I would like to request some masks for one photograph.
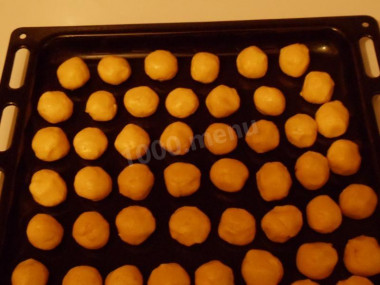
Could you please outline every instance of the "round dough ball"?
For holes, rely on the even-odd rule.
[[[194,165],[190,163],[177,162],[171,164],[165,168],[164,173],[164,177],[165,183],[167,190],[172,196],[177,197],[181,197],[188,196],[194,193],[199,189],[201,181],[201,171]]]
[[[60,84],[63,87],[70,90],[74,90],[79,88],[83,86],[90,78],[90,72],[85,62],[81,58],[77,57],[72,57],[64,62],[58,67],[57,72],[57,76]]]
[[[117,180],[120,194],[133,200],[138,201],[145,199],[149,194],[154,184],[155,179],[153,174],[147,165],[138,163],[137,163],[126,166],[120,173]]]
[[[130,77],[131,73],[131,69],[130,65],[126,59],[121,57],[112,55],[108,55],[103,57],[99,62],[97,68],[98,73],[101,79],[105,82],[112,85],[118,85],[124,82]]]
[[[180,243],[186,246],[191,246],[195,244],[200,244],[204,242],[207,238],[210,232],[211,228],[211,223],[208,217],[200,210],[196,207],[186,206],[177,209],[171,216],[169,222],[169,228],[171,237]]]
[[[372,237],[362,235],[351,239],[348,241],[345,247],[343,260],[346,267],[349,272],[355,275],[366,276],[372,276],[380,274],[380,247],[376,239]]]
[[[190,149],[193,139],[193,132],[191,128],[185,123],[178,121],[167,126],[164,130],[160,137],[160,145],[162,148],[175,155],[183,155],[187,153]]]
[[[341,225],[342,221],[342,216],[341,211],[339,207],[335,201],[331,199],[328,195],[321,195],[312,199],[307,205],[306,210],[307,220],[310,227],[317,232],[325,234],[330,233],[334,231]]]
[[[108,140],[105,134],[98,128],[88,127],[83,129],[75,135],[73,141],[73,145],[76,152],[81,158],[88,160],[95,160],[99,158],[103,154],[107,148],[108,144]]]
[[[161,285],[165,284],[169,285],[190,285],[191,283],[190,278],[188,274],[179,264],[175,263],[168,263],[166,264],[162,264],[155,268],[151,273],[149,277],[147,285]]]
[[[218,260],[213,260],[203,264],[195,270],[195,285],[234,285],[234,277],[232,269]]]
[[[210,91],[208,95],[205,100],[206,106],[211,115],[216,118],[224,118],[229,116],[234,113],[239,109],[240,105],[240,98],[235,88],[232,88],[225,85],[219,85]]]
[[[39,204],[46,207],[52,207],[56,206],[60,204],[66,200],[67,192],[67,187],[65,182],[60,175],[56,172],[52,170],[48,169],[43,169],[38,171],[33,174],[29,188],[31,194],[34,200]]]
[[[346,176],[352,175],[356,173],[360,169],[361,161],[361,156],[359,150],[359,148],[357,144],[349,140],[344,139],[340,139],[332,143],[327,152],[327,157],[331,171],[336,174]]]
[[[350,218],[358,220],[368,218],[375,212],[378,201],[377,193],[370,187],[366,185],[360,184],[351,184],[344,189],[340,194],[339,199],[339,203],[342,213],[346,216]]]
[[[247,285],[254,285],[258,284],[267,285],[274,285],[279,284],[284,274],[284,270],[281,261],[277,257],[273,255],[269,252],[264,250],[254,249],[250,249],[246,254],[244,258],[242,263],[241,270],[243,277]]]
[[[110,228],[108,223],[101,214],[95,211],[88,211],[90,212],[85,212],[80,215],[73,224],[72,235],[75,241],[84,248],[93,250],[102,248],[106,245],[109,239],[110,232]]]
[[[50,162],[58,160],[66,156],[70,149],[70,144],[64,132],[61,128],[57,127],[47,127],[41,129],[37,131],[32,140],[32,148],[37,158],[41,160]]]
[[[322,104],[330,101],[334,91],[334,87],[335,83],[329,74],[325,72],[315,71],[310,71],[306,76],[303,85],[302,90],[300,94],[307,102],[315,104]]]
[[[317,130],[317,123],[313,118],[308,115],[304,114],[296,114],[288,119],[285,124],[285,133],[288,140],[291,144],[299,148],[304,148],[311,147],[315,142],[317,138],[318,131]]]
[[[59,91],[48,91],[43,93],[39,99],[37,107],[37,110],[41,117],[45,119],[48,122],[54,124],[62,122],[68,120],[71,116],[73,112],[73,103],[69,97],[63,92]]]
[[[279,89],[272,87],[265,86],[261,86],[254,91],[253,100],[256,108],[260,113],[264,115],[275,116],[279,116],[284,112],[286,104],[286,100],[284,94]]]
[[[174,78],[178,71],[178,63],[177,59],[171,52],[164,50],[156,50],[147,55],[144,61],[144,66],[146,74],[153,80],[164,81]]]
[[[249,147],[258,153],[264,153],[272,150],[276,148],[279,144],[280,140],[280,136],[279,131],[277,127],[273,122],[265,120],[260,120],[253,123],[248,130],[245,137],[245,140]]]
[[[283,206],[275,206],[273,209],[266,213],[261,221],[261,226],[264,232],[268,239],[274,242],[280,243],[284,243],[298,234],[302,228],[303,222],[302,212],[296,207],[292,205],[285,205]]]
[[[309,279],[305,279],[303,280],[299,280],[291,283],[291,285],[319,285],[319,283],[312,281]]]
[[[150,211],[147,208],[139,206],[130,206],[121,210],[118,214],[115,221],[119,236],[123,241],[131,245],[137,245],[141,244],[155,231],[156,227],[156,222],[154,217]]]
[[[70,269],[63,278],[62,285],[80,285],[85,284],[98,285],[102,285],[103,283],[102,277],[96,268],[89,266],[83,265],[81,266],[77,266]]]
[[[306,71],[309,65],[310,61],[309,50],[307,46],[299,43],[295,43],[281,48],[279,58],[279,64],[280,68],[283,72],[289,76],[297,78],[302,76]]]
[[[143,285],[143,277],[140,271],[136,266],[132,265],[124,265],[114,270],[108,274],[105,280],[105,285]]]
[[[165,101],[165,106],[169,114],[177,118],[185,118],[195,113],[199,106],[199,101],[197,96],[192,89],[186,88],[176,88],[169,93]]]
[[[74,189],[78,196],[94,201],[99,201],[107,197],[111,193],[112,189],[112,180],[109,174],[100,167],[94,166],[87,166],[78,171],[74,179]]]
[[[315,119],[318,127],[318,132],[322,135],[327,138],[334,138],[343,135],[346,131],[349,125],[349,113],[346,107],[339,101],[335,100],[324,104],[318,109],[315,115]]]
[[[47,214],[36,214],[29,222],[27,226],[26,232],[29,242],[35,247],[42,250],[51,250],[57,247],[61,242],[64,234],[64,230],[60,223],[53,217]]]
[[[148,149],[150,142],[150,138],[147,132],[142,128],[137,125],[133,124],[127,124],[118,135],[115,140],[114,145],[117,151],[125,158],[129,160],[134,160],[139,158],[145,155]]]
[[[256,233],[256,222],[254,216],[245,209],[235,208],[227,208],[223,213],[220,220],[218,228],[218,234],[220,238],[227,242],[231,244],[240,246],[249,244],[254,240]]]
[[[85,112],[89,114],[92,119],[96,121],[108,121],[112,120],[115,116],[117,112],[117,104],[114,95],[107,91],[102,90],[94,92],[90,95],[86,103]]]
[[[374,283],[372,282],[367,278],[360,276],[359,276],[354,275],[344,280],[339,281],[338,280],[337,285],[374,285]]]
[[[14,269],[12,273],[11,280],[12,285],[46,285],[48,282],[49,272],[45,265],[38,261],[34,259],[30,258],[19,263]]]
[[[268,67],[268,58],[264,51],[262,51],[259,47],[255,46],[249,46],[241,51],[238,55],[236,61],[238,72],[243,76],[247,78],[253,79],[260,78],[264,77],[267,71]]]
[[[307,151],[298,158],[295,165],[295,175],[297,179],[302,185],[305,188],[309,190],[316,190],[322,187],[326,184],[328,180],[330,175],[330,171],[327,158],[321,154],[313,151]]]
[[[210,170],[210,178],[212,183],[219,189],[226,192],[237,192],[241,190],[244,186],[249,176],[249,171],[247,167],[241,162],[235,159],[227,158],[222,158],[215,162],[212,166]]]
[[[281,200],[287,196],[292,185],[292,180],[289,172],[285,165],[280,162],[267,162],[260,168],[256,174],[256,180],[258,189],[261,196],[265,201],[270,201]]]
[[[204,134],[204,142],[207,149],[212,153],[216,155],[220,155],[227,154],[234,150],[237,146],[238,140],[235,130],[230,126],[226,124],[222,123],[212,123],[206,130]]]
[[[155,113],[158,107],[159,103],[159,98],[156,92],[147,86],[140,86],[129,89],[125,94],[124,97],[124,105],[128,112],[135,117],[141,118],[148,117]]]
[[[194,80],[203,83],[210,83],[214,81],[218,77],[220,66],[220,62],[218,56],[212,53],[206,52],[198,52],[192,57],[191,64],[191,75]]]

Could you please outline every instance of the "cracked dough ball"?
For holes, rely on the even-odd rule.
[[[94,166],[86,166],[78,171],[74,179],[74,189],[78,196],[94,201],[99,201],[105,198],[111,193],[112,189],[112,180],[109,174],[100,167]]]
[[[218,77],[220,66],[220,62],[218,56],[212,53],[206,52],[198,52],[192,57],[191,66],[191,75],[194,80],[203,83],[210,83],[214,81]]]
[[[374,283],[372,282],[367,278],[360,276],[356,276],[354,275],[344,280],[338,281],[336,285],[374,285]]]
[[[132,265],[124,265],[114,270],[107,275],[104,285],[143,285],[143,277],[140,271],[136,266]]]
[[[335,100],[324,104],[318,109],[315,115],[315,119],[318,127],[318,132],[322,135],[327,138],[334,138],[342,135],[346,132],[349,125],[349,112],[345,106],[339,101]]]
[[[264,153],[272,150],[278,147],[280,140],[280,136],[279,131],[277,127],[273,122],[265,120],[260,120],[253,123],[248,130],[245,137],[246,142],[251,149],[258,153]]]
[[[121,57],[112,55],[109,55],[102,58],[99,62],[97,68],[98,73],[101,79],[105,82],[112,85],[118,85],[126,81],[130,77],[131,73],[131,68],[127,60]]]
[[[306,76],[303,85],[302,90],[300,94],[307,102],[315,104],[322,104],[330,101],[334,91],[334,87],[335,83],[329,74],[325,72],[315,71],[310,71]]]
[[[19,263],[14,269],[12,273],[11,280],[12,285],[46,285],[48,282],[49,272],[45,265],[38,261],[34,259],[30,258]]]
[[[303,279],[305,280],[300,280],[292,282],[291,285],[319,285],[319,283],[312,281],[309,279]]]
[[[128,112],[135,117],[141,118],[148,117],[155,113],[158,107],[159,103],[159,98],[156,92],[147,86],[140,86],[129,89],[125,94],[124,97],[124,105]]]
[[[210,92],[206,98],[206,106],[211,115],[216,118],[224,118],[229,116],[234,113],[239,109],[240,105],[240,98],[235,88],[232,88],[225,85],[219,85],[210,91]]]
[[[234,277],[232,269],[218,260],[213,260],[203,264],[195,270],[195,285],[234,285]]]
[[[234,150],[237,146],[238,140],[235,130],[230,126],[226,124],[222,123],[212,123],[206,130],[204,134],[204,142],[207,149],[212,153],[216,155],[220,155],[227,154]]]
[[[147,285],[189,285],[191,284],[190,276],[188,274],[179,264],[175,263],[168,263],[164,264],[161,264],[152,271],[150,275],[148,280]]]
[[[39,99],[37,107],[37,110],[41,117],[45,119],[48,122],[54,124],[62,122],[68,120],[71,116],[73,112],[73,103],[69,97],[63,92],[59,91],[48,91],[43,93]]]
[[[268,58],[264,51],[262,51],[259,47],[255,46],[249,46],[241,51],[238,55],[236,61],[238,72],[243,76],[247,78],[253,79],[260,78],[264,77],[267,71],[268,67]]]
[[[112,120],[115,116],[117,112],[117,104],[114,95],[107,91],[101,90],[95,92],[90,95],[87,101],[86,105],[85,112],[89,114],[92,119],[96,121],[108,121]]]
[[[97,285],[102,285],[103,283],[102,277],[96,268],[90,266],[82,265],[81,266],[77,266],[70,269],[63,278],[62,285],[82,285],[86,284]]]
[[[190,149],[193,139],[193,132],[191,128],[185,123],[178,121],[167,126],[164,130],[160,137],[160,146],[169,152],[175,155],[183,155],[187,153]]]
[[[150,138],[147,132],[142,128],[137,125],[133,124],[127,124],[118,135],[115,140],[114,145],[117,151],[125,158],[129,160],[134,160],[139,158],[145,155],[148,150],[150,142]]]
[[[359,150],[359,148],[357,144],[349,140],[344,139],[340,139],[332,143],[327,152],[327,157],[331,171],[336,174],[346,176],[352,175],[356,173],[360,169],[361,161],[361,156]]]
[[[201,171],[194,165],[190,163],[177,162],[171,164],[165,168],[164,173],[164,177],[165,183],[167,190],[172,196],[177,197],[182,197],[191,195],[199,189],[201,181]]]
[[[210,170],[210,178],[213,184],[219,189],[226,192],[237,192],[241,190],[244,186],[249,176],[249,171],[247,167],[243,163],[238,160],[229,158],[222,158],[215,162],[212,166]]]
[[[57,127],[47,127],[39,130],[37,132],[34,136],[32,142],[32,148],[37,158],[41,160],[50,162],[58,160],[66,156],[70,149],[70,144],[64,132],[61,128]]]
[[[72,57],[64,62],[58,67],[57,72],[57,76],[60,83],[62,87],[66,89],[73,90],[77,89],[83,86],[90,78],[90,72],[85,62],[81,58],[77,57]]]
[[[318,131],[317,130],[317,123],[313,118],[308,115],[304,114],[296,114],[288,119],[285,124],[285,133],[288,140],[291,144],[299,148],[304,148],[311,147],[315,142],[317,138]]]
[[[147,55],[144,61],[144,66],[146,74],[153,80],[164,81],[174,78],[178,71],[178,63],[177,59],[170,51],[162,50],[156,50]]]
[[[106,151],[108,144],[108,140],[105,134],[99,128],[87,127],[78,132],[75,136],[73,140],[73,145],[76,152],[81,158],[88,160],[95,160],[99,158]]]
[[[185,118],[195,113],[199,106],[199,101],[197,96],[192,89],[186,88],[176,88],[169,93],[165,101],[165,106],[169,114],[177,118]]]
[[[309,50],[307,46],[299,43],[295,43],[281,48],[279,58],[279,65],[282,71],[289,76],[297,78],[302,76],[306,71],[309,65],[310,61]]]
[[[253,100],[256,108],[260,113],[264,115],[275,116],[279,116],[284,112],[286,104],[286,99],[282,92],[277,88],[265,86],[261,86],[254,91]]]

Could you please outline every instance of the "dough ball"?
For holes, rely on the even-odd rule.
[[[112,180],[109,174],[100,167],[94,166],[87,166],[78,171],[74,179],[74,189],[78,196],[94,201],[99,201],[107,197],[111,193],[112,189]]]
[[[115,221],[119,236],[123,241],[131,245],[138,245],[144,242],[155,231],[156,227],[156,222],[154,217],[150,211],[147,208],[139,206],[130,206],[121,210],[118,214]]]
[[[139,158],[145,155],[148,149],[150,142],[150,138],[147,132],[142,128],[137,125],[133,124],[127,124],[118,135],[115,140],[114,145],[117,151],[125,158],[129,160],[134,160]]]
[[[31,194],[34,200],[39,204],[46,207],[52,207],[56,206],[60,204],[66,200],[67,192],[67,187],[65,182],[60,175],[56,172],[52,170],[48,169],[43,169],[38,171],[33,174],[29,188]]]
[[[241,162],[235,159],[227,158],[222,158],[215,162],[212,166],[210,170],[210,178],[212,183],[219,189],[226,192],[237,192],[241,190],[244,186],[249,176],[249,171],[247,167]]]
[[[339,101],[335,100],[324,104],[318,109],[315,115],[315,119],[318,127],[318,132],[322,135],[327,138],[334,138],[343,135],[346,131],[349,125],[349,113],[346,107]]]
[[[255,46],[249,46],[241,51],[238,55],[236,61],[238,72],[243,76],[247,78],[253,79],[260,78],[264,77],[267,71],[268,67],[268,58],[264,51],[262,51],[259,47]]]
[[[77,57],[72,57],[64,62],[58,67],[57,72],[57,76],[60,84],[63,87],[70,90],[74,90],[79,88],[83,86],[90,78],[90,72],[85,62],[81,58]]]
[[[200,244],[204,242],[207,238],[210,232],[211,228],[211,223],[208,217],[200,210],[197,207],[185,206],[177,209],[171,216],[169,222],[169,228],[171,237],[180,243],[186,246],[191,246],[195,244]]]
[[[258,153],[264,153],[272,150],[276,148],[279,144],[280,140],[280,136],[279,131],[277,127],[273,122],[265,120],[260,120],[253,123],[248,130],[245,137],[245,140],[249,147]]]
[[[265,201],[270,201],[281,200],[287,196],[292,185],[292,180],[289,172],[285,165],[280,162],[267,162],[260,168],[256,174],[256,180],[258,189],[261,196]]]
[[[220,220],[218,228],[218,234],[220,238],[227,242],[231,244],[240,246],[247,245],[253,241],[255,237],[256,231],[256,222],[254,216],[245,209],[235,208],[227,208],[223,213]]]
[[[188,274],[179,264],[175,263],[168,263],[166,264],[162,264],[155,268],[151,273],[149,277],[147,285],[161,285],[165,284],[169,285],[190,285],[191,283],[190,278]]]
[[[141,118],[148,117],[155,113],[159,104],[159,98],[156,92],[147,86],[140,86],[129,89],[125,94],[124,97],[124,105],[128,112],[135,117]]]
[[[246,254],[244,258],[242,263],[241,270],[243,277],[247,285],[263,284],[274,285],[279,284],[284,274],[284,270],[281,261],[276,257],[269,252],[264,250],[254,249],[250,249]]]
[[[330,101],[334,91],[334,87],[335,83],[329,74],[325,72],[315,71],[310,71],[306,76],[303,85],[302,90],[300,94],[307,102],[315,104],[322,104]]]
[[[378,201],[377,193],[370,187],[366,185],[360,184],[351,184],[344,189],[340,194],[339,199],[339,203],[342,213],[346,216],[350,218],[358,220],[368,218],[375,212]]]
[[[86,284],[97,285],[102,285],[103,283],[102,277],[96,268],[89,266],[83,265],[81,266],[77,266],[70,269],[63,278],[62,285],[82,285]]]
[[[359,148],[357,144],[349,140],[344,139],[340,139],[332,143],[327,152],[327,157],[331,171],[336,174],[346,176],[352,175],[356,173],[360,169],[361,161],[361,156],[359,150]]]
[[[216,118],[224,118],[229,116],[234,113],[239,109],[240,105],[240,98],[235,88],[232,88],[225,85],[219,85],[210,91],[210,92],[206,98],[206,106],[211,115]]]
[[[45,265],[38,261],[34,259],[30,258],[19,263],[14,269],[12,273],[11,280],[12,285],[46,285],[48,282],[49,272]]]
[[[218,56],[212,53],[206,52],[198,52],[192,57],[191,66],[191,77],[196,81],[203,83],[210,83],[214,81],[218,77],[220,66],[220,62]]]
[[[319,283],[312,281],[309,279],[305,279],[303,280],[299,280],[291,283],[291,285],[319,285]]]
[[[302,228],[303,222],[302,212],[296,207],[292,205],[285,205],[283,206],[275,206],[273,209],[266,213],[261,221],[261,226],[264,232],[268,239],[274,242],[280,243],[284,243],[298,234]]]
[[[41,160],[50,162],[58,160],[66,156],[70,149],[70,144],[64,132],[61,128],[57,127],[47,127],[41,129],[37,131],[32,140],[32,148],[37,158]]]
[[[216,155],[220,155],[227,154],[234,150],[237,146],[238,140],[236,133],[233,128],[226,124],[222,123],[212,123],[206,130],[204,134],[204,142],[207,149],[212,153]]]
[[[372,282],[367,278],[361,276],[357,276],[353,275],[347,279],[343,280],[337,282],[337,285],[374,285],[374,283]]]
[[[98,128],[88,127],[83,129],[75,135],[73,141],[73,145],[76,152],[81,158],[88,160],[95,160],[99,158],[104,153],[107,148],[108,144],[108,140],[105,134]]]
[[[51,250],[57,247],[61,242],[64,234],[64,230],[60,223],[53,217],[47,214],[36,214],[28,223],[26,231],[27,237],[30,243],[35,247],[42,250]]]
[[[199,101],[197,96],[192,89],[186,88],[176,88],[169,93],[165,101],[165,106],[169,114],[177,118],[185,118],[195,113],[199,106]]]
[[[107,91],[101,90],[95,92],[91,94],[87,101],[86,105],[85,112],[89,114],[92,119],[96,121],[108,121],[112,120],[115,116],[117,112],[117,104],[114,95]]]
[[[311,190],[316,190],[322,187],[326,184],[328,180],[330,175],[330,171],[327,158],[321,154],[313,151],[307,151],[298,158],[295,165],[295,175],[297,179],[306,189]]]
[[[143,277],[140,271],[136,266],[132,265],[124,265],[114,270],[108,274],[105,280],[105,285],[143,285]]]
[[[124,82],[130,77],[131,73],[131,69],[130,65],[126,59],[121,57],[112,55],[108,55],[103,57],[99,62],[97,68],[98,73],[101,79],[105,82],[112,85],[118,85]]]
[[[43,93],[39,99],[37,107],[37,110],[41,117],[50,123],[54,124],[62,122],[68,120],[71,116],[73,112],[73,103],[69,97],[63,92],[59,91],[48,91]]]
[[[309,50],[307,46],[299,43],[295,43],[281,48],[279,58],[279,65],[282,71],[289,76],[297,78],[302,76],[306,71],[309,65],[310,61]]]
[[[372,237],[362,235],[351,239],[348,241],[345,247],[343,260],[346,267],[349,272],[355,275],[366,276],[372,276],[380,274],[380,247],[376,239]]]
[[[298,249],[296,256],[296,264],[298,269],[301,273],[309,278],[317,280],[321,280],[326,278],[330,276],[334,269],[338,261],[338,255],[335,249],[332,244],[323,242],[315,242],[313,243],[305,243],[301,245]]]
[[[265,115],[274,116],[278,116],[282,114],[285,110],[286,102],[285,98],[283,94],[279,89],[272,87],[265,86],[261,86],[255,90],[253,97],[254,104],[256,108],[261,114]]]
[[[167,126],[164,130],[160,137],[160,146],[169,152],[175,155],[183,155],[187,153],[190,149],[193,139],[193,132],[191,128],[185,123],[178,121]]]
[[[118,185],[120,194],[133,200],[138,201],[145,199],[149,194],[154,184],[155,179],[153,174],[147,165],[138,163],[137,163],[126,166],[120,173],[118,177]]]
[[[153,80],[164,81],[174,78],[178,71],[178,64],[177,59],[171,52],[164,50],[156,50],[147,55],[144,61],[144,66],[146,74]]]
[[[204,264],[197,268],[195,272],[195,285],[234,285],[234,277],[232,269],[218,260],[213,260]]]
[[[188,196],[194,193],[199,189],[201,181],[201,171],[194,165],[190,163],[178,162],[171,164],[165,168],[164,173],[164,178],[167,191],[174,197],[179,197]]]
[[[285,124],[285,133],[288,140],[291,144],[299,148],[304,148],[311,147],[315,142],[317,138],[318,131],[317,130],[317,123],[313,118],[308,115],[304,114],[296,114],[288,119]]]

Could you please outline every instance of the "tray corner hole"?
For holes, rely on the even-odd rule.
[[[9,83],[9,87],[13,89],[17,89],[21,88],[24,84],[25,78],[26,73],[29,60],[30,53],[29,49],[23,47],[19,49],[18,49],[16,53],[15,54],[11,75]]]
[[[27,38],[27,35],[25,33],[21,33],[19,36],[19,39],[23,40]]]
[[[359,40],[359,44],[363,63],[365,71],[368,77],[375,78],[380,76],[380,70],[378,61],[377,57],[373,40],[369,37],[368,36],[364,36]]]
[[[371,25],[367,22],[362,22],[361,25],[363,28],[367,28]]]
[[[379,134],[380,136],[380,94],[376,94],[378,95],[374,95],[372,99],[372,103],[374,110],[375,115],[378,128]]]
[[[1,199],[3,187],[5,175],[3,171],[0,169],[0,199]]]
[[[6,151],[10,148],[12,144],[15,127],[17,119],[18,111],[18,107],[14,105],[8,105],[3,109],[0,121],[0,152],[2,152]]]

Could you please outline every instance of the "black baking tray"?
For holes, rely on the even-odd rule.
[[[328,194],[336,200],[341,190],[351,182],[370,184],[380,195],[380,140],[371,103],[373,95],[380,94],[380,79],[366,76],[359,48],[359,40],[366,35],[374,40],[376,52],[380,56],[380,42],[377,22],[369,16],[228,22],[70,27],[21,28],[14,31],[11,37],[0,89],[0,108],[15,104],[19,109],[14,138],[10,149],[0,154],[0,169],[6,174],[0,204],[0,284],[10,284],[10,274],[18,262],[32,257],[45,264],[50,272],[49,284],[59,284],[67,271],[74,266],[84,264],[96,266],[104,278],[110,271],[124,264],[136,264],[140,269],[146,282],[151,270],[161,263],[178,261],[192,277],[198,265],[216,258],[233,268],[236,284],[244,284],[240,271],[241,260],[250,248],[267,249],[282,260],[285,271],[281,284],[289,284],[293,281],[304,278],[295,265],[295,254],[300,243],[315,241],[331,241],[339,253],[339,261],[333,274],[320,284],[334,284],[350,275],[343,265],[343,250],[347,240],[361,234],[373,236],[380,240],[380,211],[378,206],[372,218],[356,221],[345,218],[340,228],[331,234],[318,234],[308,227],[304,215],[304,225],[299,235],[284,244],[270,243],[259,226],[263,215],[275,205],[294,204],[304,212],[307,202],[317,195]],[[196,113],[183,121],[191,126],[195,134],[202,134],[209,124],[218,121],[239,125],[243,129],[253,121],[266,118],[255,110],[252,100],[253,90],[262,85],[276,86],[283,91],[287,99],[286,111],[279,117],[271,118],[280,128],[281,142],[278,148],[266,154],[257,154],[246,145],[243,138],[239,139],[238,148],[227,156],[242,160],[250,169],[250,178],[240,193],[225,193],[216,189],[209,180],[208,173],[213,162],[220,158],[199,147],[199,141],[194,143],[194,150],[183,156],[166,155],[163,159],[150,159],[148,163],[157,179],[151,193],[144,201],[134,202],[118,194],[116,177],[128,163],[112,146],[119,131],[128,123],[136,123],[148,131],[153,141],[158,139],[165,126],[177,120],[167,113],[163,103],[167,94],[176,87],[191,87],[200,98],[200,107]],[[286,119],[296,113],[302,112],[313,116],[319,106],[307,103],[299,95],[304,78],[295,79],[284,75],[277,66],[280,47],[297,42],[306,43],[311,52],[311,63],[308,70],[323,70],[330,73],[336,84],[333,99],[341,100],[350,111],[350,127],[343,137],[351,139],[359,144],[363,159],[360,171],[353,176],[343,177],[332,174],[326,186],[317,191],[308,191],[297,182],[293,172],[295,161],[304,151],[296,148],[287,142],[283,126]],[[76,133],[84,127],[99,126],[109,138],[109,148],[101,158],[93,162],[80,159],[73,150],[63,159],[52,163],[42,162],[35,157],[31,149],[31,140],[36,130],[49,125],[37,114],[36,107],[39,96],[46,90],[63,90],[56,77],[56,70],[60,63],[73,56],[82,56],[91,70],[91,79],[83,88],[68,93],[75,103],[73,116],[66,122],[60,124],[71,142]],[[212,231],[206,243],[188,248],[169,238],[168,219],[175,209],[185,205],[195,205],[204,211],[212,220]],[[157,231],[141,246],[130,246],[122,242],[117,235],[114,220],[118,212],[127,205],[146,205],[157,218]],[[221,212],[228,207],[244,207],[254,214],[257,222],[256,239],[249,245],[240,247],[229,245],[218,238],[217,227]],[[88,210],[98,210],[111,224],[111,239],[104,248],[92,251],[79,247],[71,237],[71,227],[78,214]],[[288,197],[278,202],[265,202],[259,196],[255,181],[255,173],[264,162],[280,160],[292,171],[293,185]],[[68,183],[68,197],[64,203],[54,208],[46,208],[34,203],[28,188],[32,174],[43,167],[57,170]],[[183,198],[173,198],[166,191],[162,174],[165,167],[174,161],[188,161],[198,166],[202,172],[201,188],[195,195]],[[113,178],[113,190],[110,196],[99,202],[91,202],[77,196],[73,189],[73,179],[77,171],[87,165],[101,165]],[[66,230],[62,243],[53,251],[42,251],[34,248],[27,241],[25,230],[29,219],[38,212],[48,213],[56,217]],[[129,88],[147,84],[159,94],[161,101],[158,111],[150,118],[138,119],[128,114],[123,105],[123,95]],[[220,84],[224,84],[237,88],[242,100],[240,111],[228,118],[217,120],[207,112],[204,100],[210,90]],[[144,73],[143,60],[148,53],[157,49],[171,50],[179,59],[179,72],[173,80],[162,82],[151,81]],[[253,80],[244,78],[237,73],[235,63],[238,52],[249,45],[257,45],[267,53],[269,58],[269,69],[265,78]],[[100,58],[107,54],[117,54],[128,58],[133,70],[131,78],[119,86],[111,86],[101,81],[96,72],[96,66]],[[85,102],[92,92],[101,89],[111,91],[117,99],[119,110],[114,120],[104,123],[94,122],[84,111]],[[191,56],[198,51],[210,51],[220,56],[222,72],[214,83],[205,85],[192,80],[189,72]],[[8,86],[15,52],[22,47],[30,49],[30,58],[23,87],[14,90]],[[319,135],[316,144],[309,149],[325,154],[332,141]],[[380,284],[380,275],[370,278],[376,284]],[[22,33],[27,37],[20,39]]]

